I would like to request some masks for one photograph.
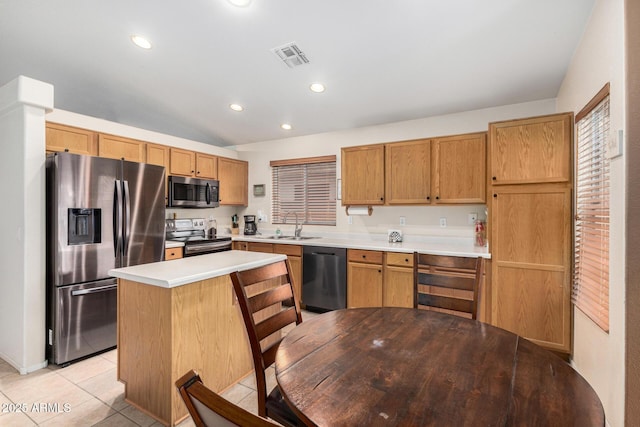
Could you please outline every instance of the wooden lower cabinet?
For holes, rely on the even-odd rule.
[[[548,349],[566,353],[571,352],[571,292],[572,206],[571,189],[563,184],[494,186],[491,206],[492,242],[491,323],[520,335]]]
[[[349,262],[347,270],[347,308],[368,307],[381,307],[383,302],[382,290],[383,282],[382,265],[368,264]]]
[[[368,307],[378,307],[382,306],[383,300],[383,264],[382,266],[383,253],[379,251],[374,251],[351,249],[347,249],[347,256],[348,260],[347,269],[347,308]]]
[[[247,242],[233,241],[233,249],[238,250],[245,250],[249,251],[273,253],[287,255],[291,268],[291,273],[293,277],[294,291],[296,294],[299,303],[303,303],[300,300],[302,296],[302,283],[303,277],[302,273],[303,269],[302,260],[302,245],[279,244],[275,244],[263,242]]]
[[[302,282],[303,278],[302,269],[303,268],[302,261],[302,246],[298,245],[280,244],[273,244],[273,252],[277,254],[282,254],[287,255],[291,268],[291,272],[293,279],[294,291],[298,300],[298,303],[301,303],[302,293]]]
[[[183,258],[183,249],[182,247],[179,247],[175,248],[166,248],[165,251],[165,260],[170,260]]]
[[[414,284],[413,264],[414,264],[413,254],[387,252],[385,255],[383,293],[382,305],[386,307],[401,307],[412,308],[414,298],[413,294]]]

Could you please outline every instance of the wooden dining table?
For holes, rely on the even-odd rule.
[[[277,381],[286,402],[306,425],[315,426],[602,426],[606,423],[603,408],[596,393],[580,374],[558,356],[510,332],[484,323],[434,311],[400,308],[362,308],[327,312],[303,322],[286,335],[277,352],[275,367]]]

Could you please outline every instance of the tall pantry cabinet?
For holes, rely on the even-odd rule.
[[[571,353],[571,326],[572,220],[572,135],[573,113],[561,114],[493,123],[489,125],[489,157],[488,172],[490,240],[492,258],[491,323],[518,334],[548,349],[563,353]]]

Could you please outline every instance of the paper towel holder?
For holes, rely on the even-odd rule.
[[[345,211],[347,215],[347,216],[352,215],[362,215],[366,214],[371,217],[373,211],[373,207],[371,206],[352,206],[348,205],[345,207]]]

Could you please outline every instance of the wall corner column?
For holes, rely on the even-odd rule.
[[[45,114],[53,109],[54,90],[53,85],[22,76],[0,86],[0,141],[3,153],[0,157],[0,178],[3,183],[3,195],[4,205],[0,212],[0,219],[7,229],[4,244],[7,249],[0,258],[0,269],[3,273],[0,284],[0,356],[23,375],[46,366],[45,349],[45,313],[46,309],[45,262]]]

